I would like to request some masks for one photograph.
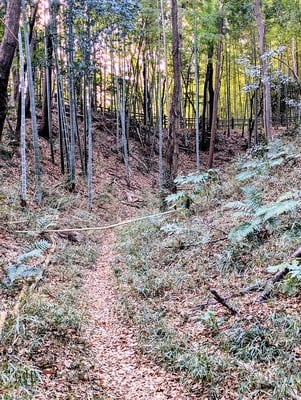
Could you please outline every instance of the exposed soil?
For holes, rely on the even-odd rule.
[[[195,399],[185,389],[177,377],[167,372],[153,362],[140,354],[134,328],[124,324],[116,311],[118,304],[118,296],[113,287],[114,278],[111,265],[115,257],[113,247],[115,239],[114,232],[110,231],[103,237],[100,258],[95,270],[91,271],[87,274],[84,290],[87,294],[87,302],[90,315],[90,323],[87,330],[88,338],[95,356],[96,375],[106,394],[105,399],[120,400],[152,400],[175,399],[182,400]]]

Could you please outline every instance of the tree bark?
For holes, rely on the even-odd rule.
[[[52,76],[53,50],[52,39],[50,35],[49,28],[48,26],[46,29],[46,35],[44,43],[45,45],[45,63],[46,61],[45,70],[45,74],[43,86],[43,93],[42,116],[42,120],[39,129],[39,135],[47,139],[49,139],[51,135],[51,114],[48,112],[51,111],[51,98]]]
[[[1,142],[5,118],[6,120],[8,98],[8,94],[7,90],[9,78],[10,71],[15,51],[18,41],[18,36],[19,24],[21,9],[21,0],[8,0],[7,5],[5,21],[5,29],[3,39],[0,48],[0,140]]]
[[[254,10],[257,27],[258,31],[259,45],[259,51],[261,67],[262,71],[263,91],[263,123],[266,140],[270,135],[271,127],[272,123],[271,108],[271,95],[270,80],[268,74],[268,69],[264,58],[265,48],[265,25],[263,19],[261,8],[261,0],[254,0]]]
[[[201,150],[208,150],[208,146],[206,142],[207,140],[207,133],[209,133],[212,123],[213,104],[214,100],[213,77],[213,66],[212,62],[214,46],[211,43],[208,48],[208,55],[206,73],[203,92],[203,104],[202,119],[201,124],[202,122],[201,133]],[[208,101],[207,90],[209,95],[209,121],[206,125],[207,105]]]
[[[177,0],[171,0],[172,10],[171,16],[172,24],[172,45],[173,67],[173,79],[174,83],[171,107],[169,117],[168,137],[167,152],[167,160],[169,176],[168,179],[168,186],[170,190],[174,191],[174,180],[178,171],[178,155],[179,151],[178,138],[178,134],[180,126],[181,100],[181,64],[180,43],[180,39],[178,25],[178,11]]]
[[[220,5],[220,19],[219,24],[217,52],[216,68],[215,77],[215,93],[214,97],[213,108],[211,128],[210,145],[209,152],[209,159],[208,168],[212,168],[213,164],[214,153],[214,149],[216,137],[217,124],[218,106],[219,99],[220,79],[220,74],[222,58],[222,37],[224,20],[223,17],[223,3],[221,0]]]

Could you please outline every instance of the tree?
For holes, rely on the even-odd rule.
[[[7,90],[8,86],[9,76],[16,47],[18,42],[18,37],[19,23],[21,11],[21,0],[8,0],[7,5],[5,21],[5,29],[4,34],[0,48],[0,140],[1,142],[3,130],[7,112],[7,108],[8,94]]]
[[[171,190],[173,190],[174,180],[178,171],[178,157],[179,153],[178,136],[180,126],[181,108],[181,64],[180,43],[180,39],[178,25],[178,11],[177,0],[171,0],[172,10],[171,14],[172,30],[172,48],[173,70],[173,79],[174,83],[172,97],[171,107],[169,117],[168,140],[167,155],[167,159],[169,176],[168,185]]]
[[[209,159],[208,168],[212,168],[213,164],[214,150],[216,134],[217,127],[218,105],[219,100],[220,80],[220,74],[222,58],[222,37],[224,21],[223,12],[223,0],[220,0],[220,13],[219,30],[218,35],[219,33],[217,48],[216,73],[215,71],[215,85],[213,107],[212,119],[211,126],[210,147],[209,152]]]
[[[271,97],[270,78],[268,74],[268,70],[266,61],[265,56],[265,26],[261,10],[261,0],[254,0],[254,9],[256,22],[258,31],[259,43],[259,51],[261,67],[262,72],[263,90],[263,123],[265,134],[266,140],[270,134],[272,117],[271,114]]]

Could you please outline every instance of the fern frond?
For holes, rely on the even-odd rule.
[[[42,275],[42,271],[41,268],[31,267],[28,266],[24,264],[17,264],[15,265],[10,265],[7,270],[7,275],[10,282],[11,283],[12,283],[17,279],[25,278],[30,277],[34,277]]]
[[[50,243],[46,240],[44,238],[33,243],[27,247],[27,251],[35,250],[38,249],[42,251],[43,252],[50,248]]]
[[[300,202],[296,200],[287,200],[279,202],[275,202],[262,206],[256,211],[255,216],[257,218],[263,222],[265,222],[273,218],[275,218],[283,214],[287,213],[291,213],[295,212],[297,208],[300,204]]]
[[[27,247],[25,252],[18,257],[18,261],[20,262],[34,257],[41,257],[46,250],[50,248],[50,243],[46,240],[42,239],[33,243]]]
[[[28,252],[24,253],[18,257],[18,261],[20,262],[34,257],[41,257],[42,255],[42,250],[38,249],[35,249]]]
[[[183,191],[182,191],[168,195],[165,199],[166,202],[170,204],[176,203],[176,202],[180,200],[184,200],[187,196],[185,192]]]
[[[215,180],[218,176],[219,171],[216,169],[210,169],[203,173],[190,173],[184,176],[177,176],[174,182],[178,185],[195,184],[203,184],[209,181],[211,181]]]
[[[256,223],[252,221],[253,222],[247,222],[240,225],[236,227],[229,233],[228,238],[233,242],[237,242],[241,241],[245,239],[249,236],[254,234],[257,231],[259,227]]]
[[[257,175],[258,175],[258,170],[256,169],[252,170],[249,170],[243,171],[236,175],[236,180],[239,181],[244,181],[253,178]]]
[[[36,222],[37,228],[39,230],[43,231],[48,229],[53,228],[57,225],[56,224],[52,219],[52,216],[42,216],[38,218]]]
[[[294,262],[293,262],[289,268],[290,271],[289,274],[292,278],[297,278],[295,279],[301,280],[301,265],[296,261]]]
[[[276,201],[279,202],[281,202],[285,200],[293,199],[296,195],[296,193],[292,191],[288,192],[286,192],[282,194],[278,197]]]
[[[232,202],[227,202],[223,207],[223,209],[231,209],[242,210],[246,210],[246,204],[244,202],[240,201],[230,201]]]
[[[261,193],[256,188],[248,186],[244,187],[243,186],[242,190],[244,193],[246,197],[246,198],[245,202],[248,210],[254,212],[262,205],[262,200]]]

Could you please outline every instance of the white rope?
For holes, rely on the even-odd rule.
[[[173,209],[175,210],[171,210],[164,212],[160,213],[146,216],[124,221],[104,226],[95,227],[75,228],[53,229],[46,230],[42,231],[32,230],[17,230],[14,232],[19,233],[55,233],[66,232],[81,231],[104,230],[109,229],[128,224],[144,220],[158,217],[170,214],[175,213],[181,210],[182,209]]]

